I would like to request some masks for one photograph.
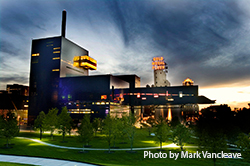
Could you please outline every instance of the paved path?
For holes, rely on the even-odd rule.
[[[24,139],[28,139],[33,141],[36,142],[49,146],[59,148],[69,149],[82,150],[83,148],[71,147],[63,146],[56,145],[48,143],[35,139],[24,137],[15,137],[17,138]],[[133,148],[133,150],[144,150],[155,149],[159,149],[160,147],[146,147],[144,148]],[[106,151],[110,149],[96,148],[84,148],[85,150],[91,150]],[[161,147],[163,148],[171,148],[175,147],[177,148],[180,146],[176,146],[178,145],[171,143],[173,144],[166,145]],[[132,149],[129,148],[125,148],[121,149],[112,149],[112,151],[127,151]],[[198,148],[198,146],[184,146],[184,148]]]
[[[24,164],[38,165],[45,166],[95,166],[92,164],[90,164],[78,162],[64,160],[54,159],[45,158],[35,157],[18,156],[12,155],[1,155],[0,153],[0,161],[3,162],[19,163]]]

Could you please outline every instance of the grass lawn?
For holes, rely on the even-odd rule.
[[[31,165],[24,164],[14,163],[4,162],[0,162],[0,165],[3,166],[33,166]]]
[[[51,147],[44,145],[25,139],[15,138],[10,142],[16,144],[10,149],[4,149],[0,148],[0,153],[5,154],[10,154],[31,156],[35,156],[61,159],[77,161],[86,162],[103,165],[141,165],[145,166],[150,165],[174,165],[178,166],[189,165],[197,165],[212,166],[213,162],[212,159],[184,159],[180,158],[180,157],[176,160],[169,158],[157,158],[159,159],[151,158],[144,158],[144,151],[137,151],[137,153],[128,153],[125,151],[116,151],[110,154],[103,151],[90,151],[87,153],[80,153],[76,150],[63,149]],[[137,132],[137,136],[135,139],[134,147],[139,147],[158,146],[160,145],[154,142],[155,137],[147,137],[148,134],[146,130],[138,129]],[[79,142],[76,137],[72,136],[71,137],[67,136],[66,139],[67,143],[62,143],[62,137],[56,134],[52,142],[48,134],[44,134],[43,141],[59,145],[77,147],[82,147],[82,143]],[[94,138],[92,142],[90,142],[93,148],[108,148],[108,146],[104,136],[98,133],[98,136]],[[238,159],[217,159],[216,165],[250,165],[250,164]],[[39,139],[39,133],[20,133],[19,136]],[[116,147],[117,145],[121,148],[129,148],[129,144],[118,144],[125,139],[121,139],[117,141]],[[174,148],[170,149],[165,149],[164,153],[169,153],[169,151],[176,153],[180,152],[179,148]],[[5,142],[5,138],[0,138],[1,147]],[[194,140],[193,140],[187,145],[195,145]],[[158,153],[159,151],[155,150],[149,150],[153,153]],[[196,149],[185,149],[191,151],[196,151]],[[165,145],[173,143],[169,141]]]

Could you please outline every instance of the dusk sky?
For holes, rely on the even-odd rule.
[[[63,0],[0,0],[0,89],[5,91],[6,85],[15,83],[28,85],[29,76],[32,39],[43,38],[61,35],[61,12],[65,9],[67,13],[66,37],[89,51],[89,55],[98,61],[98,71],[91,71],[90,75],[103,74],[135,74],[141,77],[141,86],[153,85],[153,73],[151,65],[153,56],[163,56],[168,65],[169,69],[167,78],[173,86],[180,86],[185,78],[190,77],[200,89],[199,93],[213,100],[217,100],[217,104],[228,104],[232,107],[248,107],[247,103],[250,103],[250,0],[127,0],[75,0],[71,1]]]

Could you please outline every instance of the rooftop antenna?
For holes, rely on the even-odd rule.
[[[61,36],[65,37],[66,29],[66,12],[65,8],[62,12],[62,23],[61,32]]]

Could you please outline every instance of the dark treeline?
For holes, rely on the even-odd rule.
[[[250,120],[249,122],[250,114],[250,109],[242,108],[244,109],[236,110],[232,111],[228,105],[222,105],[218,106],[211,106],[207,108],[201,110],[201,114],[195,126],[192,126],[195,132],[195,134],[199,139],[199,146],[204,148],[202,150],[207,150],[213,153],[218,153],[222,151],[228,151],[228,145],[233,144],[239,146],[236,148],[240,148],[243,157],[245,161],[250,161],[250,141],[248,133],[250,133]],[[214,164],[216,159],[214,157]]]

